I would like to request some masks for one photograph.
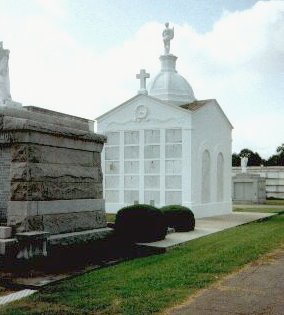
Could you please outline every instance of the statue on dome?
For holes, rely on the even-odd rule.
[[[164,30],[162,34],[164,45],[164,54],[167,55],[169,54],[170,48],[170,42],[174,37],[174,28],[169,28],[169,24],[167,21],[165,24],[166,28]]]
[[[3,42],[0,42],[0,105],[5,103],[5,101],[9,101],[11,100],[10,89],[9,70],[9,64],[8,66],[9,60],[9,50],[5,49],[3,49]]]

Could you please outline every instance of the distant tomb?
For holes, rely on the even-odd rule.
[[[266,183],[265,178],[260,176],[259,174],[253,174],[248,172],[247,169],[248,157],[241,157],[241,173],[237,174],[232,177],[232,198],[234,203],[238,204],[260,204],[265,202],[266,198],[266,194],[265,187]]]
[[[261,177],[265,179],[265,186],[266,198],[269,198],[284,199],[284,166],[265,166],[261,165],[259,166],[251,166],[247,168],[249,174],[257,174]],[[239,167],[233,167],[232,169],[233,177],[237,174],[241,173],[241,168]]]

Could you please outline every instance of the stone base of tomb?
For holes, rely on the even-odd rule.
[[[35,257],[44,256],[48,255],[53,246],[58,246],[63,247],[65,246],[86,244],[108,238],[113,234],[113,229],[106,227],[104,228],[99,228],[77,232],[68,233],[64,233],[49,235],[49,233],[38,231],[29,232],[21,233],[17,233],[14,238],[4,239],[0,239],[0,257],[4,256],[11,259],[31,259]]]
[[[51,234],[65,233],[93,229],[106,227],[106,219],[103,199],[75,199],[71,200],[61,200],[39,201],[9,201],[8,206],[7,226],[16,226],[17,232],[34,231],[45,231]]]
[[[26,107],[6,106],[0,108],[0,223],[7,228],[11,228],[11,238],[2,238],[2,254],[4,247],[8,248],[14,244],[12,240],[18,233],[42,232],[54,235],[62,233],[71,233],[97,229],[106,228],[105,204],[103,198],[101,163],[101,152],[106,138],[93,132],[93,123],[89,120],[30,106]],[[8,233],[3,226],[2,231],[3,236]]]

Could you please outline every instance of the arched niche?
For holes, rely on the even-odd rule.
[[[211,179],[210,172],[211,174],[210,159],[210,154],[208,150],[204,150],[202,156],[202,175],[201,196],[201,201],[202,203],[206,203],[210,202],[211,196]]]
[[[220,152],[217,157],[217,188],[216,186],[217,192],[217,201],[219,201],[219,202],[224,200],[224,158],[222,153]]]

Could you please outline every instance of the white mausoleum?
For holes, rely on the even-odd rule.
[[[102,168],[104,175],[104,194],[107,212],[116,212],[124,206],[136,203],[153,204],[157,207],[172,204],[181,204],[192,209],[196,217],[201,217],[228,213],[232,212],[231,191],[231,138],[232,126],[228,119],[215,99],[203,100],[197,100],[189,83],[176,70],[176,63],[177,57],[169,53],[169,45],[164,38],[165,52],[160,58],[161,70],[151,81],[146,91],[145,81],[149,75],[142,69],[137,77],[140,81],[140,89],[137,95],[97,118],[98,133],[105,134],[108,138],[102,156]],[[167,26],[166,31],[174,31]]]

